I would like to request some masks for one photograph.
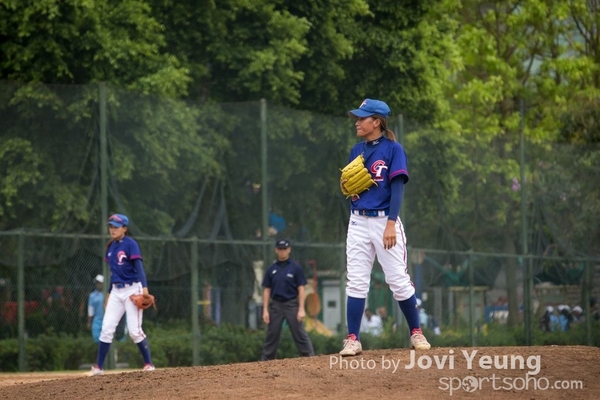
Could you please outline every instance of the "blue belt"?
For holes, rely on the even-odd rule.
[[[370,217],[379,217],[388,216],[389,214],[389,210],[351,210],[351,214],[358,215]]]
[[[132,286],[134,284],[132,283],[114,283],[113,286],[115,288],[120,289]]]

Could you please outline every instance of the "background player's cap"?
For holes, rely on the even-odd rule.
[[[128,217],[122,214],[114,214],[110,216],[108,220],[108,224],[118,228],[129,225],[129,221]]]
[[[285,239],[281,239],[277,241],[275,247],[281,249],[286,249],[290,247],[291,245],[289,241]]]
[[[361,104],[358,109],[352,110],[348,112],[348,115],[352,117],[352,116],[362,118],[368,117],[374,115],[380,115],[386,118],[392,113],[388,105],[384,102],[379,100],[369,99],[365,99]]]
[[[104,281],[104,279],[103,275],[99,274],[95,277],[95,281],[100,282],[98,283],[103,283]]]

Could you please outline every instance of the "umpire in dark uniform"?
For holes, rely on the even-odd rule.
[[[302,324],[305,314],[304,304],[306,279],[301,267],[298,263],[290,259],[291,247],[289,240],[281,239],[276,242],[275,249],[277,260],[266,270],[262,284],[263,288],[263,320],[268,326],[266,337],[261,356],[262,361],[275,359],[282,329],[283,320],[286,320],[294,340],[301,356],[313,356],[314,352],[312,344]]]

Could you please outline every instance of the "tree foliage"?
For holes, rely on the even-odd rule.
[[[153,7],[155,18],[164,26],[168,45],[191,73],[193,80],[190,86],[192,98],[219,102],[256,100],[264,98],[285,104],[299,104],[299,87],[304,76],[303,72],[295,68],[295,63],[307,50],[306,36],[310,23],[304,18],[294,15],[275,1],[249,0],[204,1],[200,3],[169,0],[149,0]]]
[[[257,197],[247,196],[248,184],[260,182],[260,98],[267,99],[270,170],[270,203],[324,238],[333,222],[321,215],[345,214],[347,204],[336,191],[337,172],[355,138],[344,114],[368,96],[387,100],[395,115],[391,127],[401,124],[397,114],[402,114],[410,132],[404,142],[410,159],[411,181],[405,204],[411,210],[406,220],[411,242],[416,246],[518,252],[521,241],[520,186],[529,187],[530,217],[537,220],[527,238],[540,252],[551,245],[567,253],[594,247],[584,239],[598,236],[578,215],[588,219],[598,217],[596,201],[584,193],[593,193],[597,152],[592,146],[583,152],[571,146],[565,154],[577,155],[577,169],[529,162],[525,182],[520,182],[518,144],[522,127],[530,150],[529,159],[550,157],[550,142],[597,144],[596,110],[600,77],[598,1],[507,0],[501,1],[467,0],[357,0],[341,1],[235,0],[190,2],[174,0],[23,0],[0,0],[0,79],[9,81],[0,92],[0,113],[3,129],[0,135],[0,211],[3,228],[50,226],[55,229],[96,225],[98,186],[98,83],[107,81],[112,208],[132,209],[148,218],[137,227],[144,233],[172,232],[185,225],[198,204],[211,204],[212,192],[202,192],[203,181],[219,182],[233,211],[229,220],[240,222],[235,234],[252,232],[256,219],[234,203],[256,208]],[[541,203],[559,205],[560,195],[551,183],[560,182],[569,200],[582,207],[546,216],[538,212]],[[310,182],[314,191],[310,203],[301,197]],[[343,236],[343,227],[334,223],[336,239]],[[235,110],[229,103],[252,101]],[[231,172],[244,159],[244,171]],[[568,229],[578,234],[559,238]]]
[[[583,49],[577,27],[576,2],[558,2],[539,0],[494,2],[474,0],[462,2],[453,14],[460,29],[455,30],[460,62],[453,63],[454,73],[445,88],[452,113],[447,115],[438,126],[456,139],[449,139],[460,149],[451,168],[434,169],[437,179],[425,181],[427,193],[439,193],[439,182],[452,182],[439,196],[447,213],[442,220],[446,237],[427,244],[434,247],[452,241],[462,249],[475,248],[499,251],[520,248],[520,204],[519,137],[522,124],[528,143],[533,144],[555,140],[558,136],[562,115],[570,111],[572,102],[580,96],[588,96],[595,91],[582,82],[593,83],[593,67]],[[441,210],[439,205],[430,211],[423,210],[422,215],[435,215]],[[535,184],[531,170],[525,184]],[[521,99],[524,104],[524,120],[521,122]],[[443,146],[445,154],[450,151],[446,142]],[[417,141],[417,145],[432,145],[424,141]],[[454,196],[456,186],[462,195]],[[581,19],[586,14],[580,10]]]
[[[142,92],[169,95],[184,95],[189,80],[187,71],[181,67],[177,59],[165,51],[165,41],[163,29],[151,13],[149,5],[144,0],[126,0],[122,1],[102,0],[79,1],[73,0],[26,0],[22,1],[0,0],[0,32],[2,56],[0,63],[0,78],[13,81],[70,84],[84,84],[92,82],[106,81]]]
[[[0,30],[2,58],[0,62],[0,77],[21,83],[3,85],[0,114],[4,123],[0,146],[7,173],[2,176],[0,202],[4,229],[21,226],[79,230],[88,226],[98,216],[97,189],[99,184],[98,129],[98,87],[77,85],[105,81],[138,93],[165,96],[164,101],[128,102],[124,94],[115,92],[109,98],[109,116],[115,125],[128,123],[140,149],[133,154],[141,157],[141,161],[132,159],[132,153],[119,152],[128,145],[117,132],[113,132],[112,150],[116,153],[114,178],[124,183],[138,172],[142,176],[153,176],[153,183],[162,185],[164,193],[172,181],[185,186],[184,173],[179,174],[179,180],[171,180],[159,171],[171,169],[189,155],[194,167],[185,169],[196,178],[200,167],[211,172],[207,175],[218,175],[218,171],[206,166],[215,165],[213,152],[222,142],[208,131],[204,136],[199,135],[201,118],[184,103],[171,98],[185,96],[190,75],[174,56],[165,51],[165,40],[162,27],[152,15],[149,5],[142,1],[56,1],[52,0],[15,2],[2,0],[0,4]],[[148,165],[145,160],[162,161]]]

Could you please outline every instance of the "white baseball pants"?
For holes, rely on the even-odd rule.
[[[122,288],[113,288],[108,299],[102,324],[102,329],[100,335],[100,341],[106,343],[112,343],[117,326],[124,313],[126,314],[126,321],[129,334],[134,343],[138,343],[147,338],[142,329],[143,313],[131,300],[130,296],[134,294],[142,294],[142,287],[141,283],[137,282],[129,286]]]
[[[348,228],[346,248],[347,262],[347,283],[346,292],[347,296],[357,298],[367,298],[375,255],[383,270],[386,282],[392,291],[394,299],[401,301],[408,299],[415,293],[415,289],[408,273],[406,258],[406,238],[400,218],[395,221],[397,244],[389,250],[385,249],[383,243],[383,234],[388,220],[388,216],[376,217],[368,217],[351,214]]]

